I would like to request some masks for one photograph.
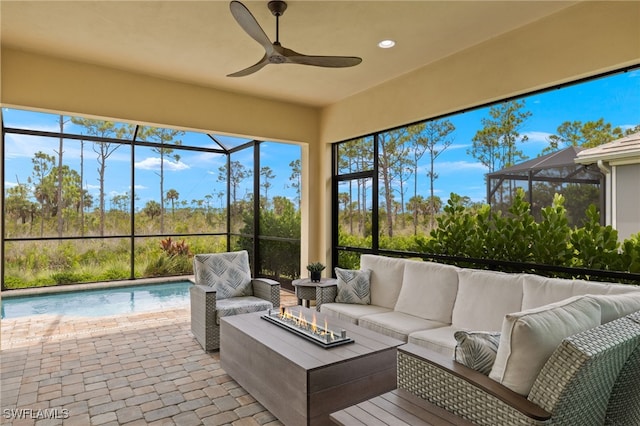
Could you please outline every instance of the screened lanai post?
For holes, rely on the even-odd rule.
[[[528,183],[529,201],[530,209],[534,208],[533,207],[533,186],[532,182],[533,180],[533,174],[532,170],[528,170]]]

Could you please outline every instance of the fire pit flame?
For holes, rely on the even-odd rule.
[[[353,340],[347,337],[345,329],[338,332],[329,329],[326,318],[324,321],[324,326],[319,326],[314,313],[309,321],[300,310],[297,316],[288,311],[282,306],[279,312],[275,311],[269,310],[268,314],[262,316],[262,318],[302,337],[326,348],[352,342]]]

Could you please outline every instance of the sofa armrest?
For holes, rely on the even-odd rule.
[[[413,344],[407,344],[398,348],[398,388],[406,390],[434,404],[475,423],[488,425],[503,424],[543,424],[551,418],[551,414],[521,395],[514,392],[475,370],[470,369],[441,354]]]
[[[278,309],[280,306],[280,283],[274,280],[266,278],[253,278],[252,281],[253,292],[254,296],[258,297],[264,300],[266,300],[272,303],[274,309]]]
[[[316,310],[320,312],[320,308],[323,303],[333,303],[337,295],[337,283],[328,283],[326,284],[318,284],[316,287]]]

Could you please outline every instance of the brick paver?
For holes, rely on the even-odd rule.
[[[189,308],[99,318],[78,318],[50,315],[4,320],[1,325],[1,362],[0,366],[1,400],[0,425],[50,425],[259,425],[277,426],[283,425],[221,369],[218,352],[205,353],[190,332]],[[296,305],[295,295],[282,292],[282,305]]]

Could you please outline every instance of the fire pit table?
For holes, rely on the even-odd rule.
[[[396,388],[396,350],[403,342],[300,306],[287,308],[286,323],[292,318],[306,320],[301,329],[310,330],[320,335],[331,333],[340,344],[333,346],[320,344],[264,317],[277,315],[277,312],[261,312],[238,315],[221,318],[220,341],[220,362],[223,369],[258,401],[283,423],[290,426],[305,425],[332,425],[329,417],[331,413],[389,391]]]

